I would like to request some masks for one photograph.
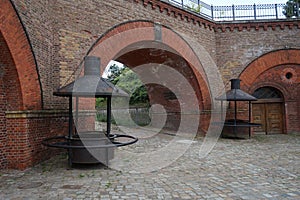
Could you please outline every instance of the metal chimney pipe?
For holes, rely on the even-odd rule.
[[[231,89],[240,89],[240,79],[232,79],[230,80],[231,82]]]
[[[95,56],[86,56],[84,59],[84,75],[100,76],[100,58]]]

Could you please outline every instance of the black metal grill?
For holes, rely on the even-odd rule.
[[[89,164],[102,163],[108,165],[109,161],[113,158],[114,153],[114,148],[133,144],[139,140],[137,138],[129,135],[119,134],[111,134],[111,100],[112,96],[124,97],[128,97],[128,94],[108,81],[100,77],[100,58],[92,56],[89,56],[84,58],[84,75],[73,82],[57,90],[54,94],[55,96],[69,97],[69,130],[67,136],[60,136],[44,139],[43,144],[49,147],[68,149],[69,163],[71,167],[74,163]],[[107,128],[106,132],[100,131],[85,131],[79,134],[76,127],[74,127],[73,108],[73,97],[76,97],[76,110],[75,121],[78,122],[79,118],[78,111],[79,107],[78,103],[80,97],[89,98],[103,97],[107,99]],[[127,139],[126,142],[122,141],[121,143],[119,140],[120,138]],[[97,160],[93,155],[97,154]]]
[[[242,138],[245,133],[248,133],[249,139],[251,136],[251,127],[260,126],[261,126],[261,124],[253,123],[251,121],[251,101],[256,101],[257,99],[251,95],[245,92],[240,89],[240,79],[231,79],[231,90],[230,90],[224,94],[216,98],[216,100],[220,100],[221,102],[222,108],[223,106],[223,101],[233,101],[234,103],[234,118],[232,119],[226,119],[223,125],[223,123],[221,124],[225,127],[223,127],[222,135],[223,137],[234,138]],[[239,101],[248,101],[249,103],[249,110],[248,117],[249,117],[248,121],[239,119],[237,117],[237,102]],[[221,116],[223,116],[223,113],[221,113]]]

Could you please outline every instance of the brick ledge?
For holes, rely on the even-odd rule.
[[[27,110],[23,111],[6,111],[5,114],[7,119],[11,119],[26,118],[41,118],[58,117],[68,117],[68,110]]]

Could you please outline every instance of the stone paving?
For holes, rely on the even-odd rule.
[[[170,165],[162,169],[146,173],[131,173],[103,167],[80,168],[70,169],[67,164],[66,154],[62,154],[25,171],[5,170],[0,170],[0,199],[60,199],[64,200],[79,199],[138,199],[142,200],[149,199],[212,199],[218,200],[243,199],[300,199],[300,135],[292,134],[290,135],[258,135],[246,140],[220,139],[210,154],[204,158],[199,159],[199,146],[203,143],[203,138],[196,138],[186,153]],[[163,141],[165,137],[158,136],[159,140]]]

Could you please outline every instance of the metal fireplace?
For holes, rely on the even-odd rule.
[[[100,58],[93,56],[87,56],[84,60],[84,75],[80,77],[76,80],[57,90],[54,94],[55,96],[66,97],[69,99],[69,127],[67,135],[48,138],[43,141],[43,145],[50,147],[68,149],[68,155],[69,165],[73,167],[73,164],[96,164],[100,163],[108,165],[110,160],[114,157],[114,149],[117,147],[129,145],[136,143],[139,140],[134,136],[122,134],[117,134],[111,133],[111,101],[112,97],[119,97],[128,98],[128,94],[108,81],[100,76]],[[105,98],[107,102],[107,110],[106,131],[90,130],[79,130],[78,124],[83,124],[88,123],[88,120],[95,120],[95,118],[91,117],[87,120],[83,121],[82,114],[79,110],[79,103],[89,106],[89,102],[92,102],[99,97]],[[83,99],[83,103],[79,102],[80,99]],[[88,101],[89,98],[92,101]],[[87,116],[86,112],[84,116]]]
[[[231,138],[244,139],[247,137],[251,138],[251,127],[260,126],[261,126],[261,124],[253,123],[251,121],[251,102],[257,100],[256,98],[240,89],[240,79],[231,79],[231,90],[230,90],[224,94],[215,99],[221,101],[221,105],[223,108],[223,102],[225,101],[232,102],[234,103],[233,114],[233,118],[227,119],[225,120],[224,125],[222,122],[223,128],[221,136],[225,138]],[[248,120],[240,119],[239,120],[238,115],[237,102],[240,102],[238,101],[247,102],[248,102]],[[223,117],[223,113],[221,113],[222,118]]]

